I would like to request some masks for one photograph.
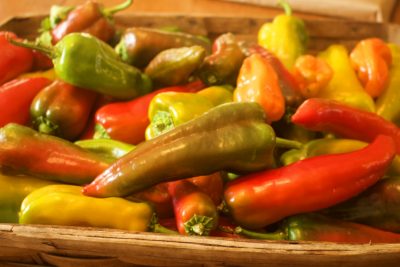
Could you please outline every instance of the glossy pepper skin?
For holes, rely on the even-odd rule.
[[[298,241],[312,241],[361,244],[362,243],[398,243],[400,240],[400,234],[385,231],[368,226],[356,223],[337,220],[317,214],[302,214],[289,217],[282,224],[281,229],[273,233],[260,233],[249,231],[239,227],[235,229],[235,233],[257,239],[281,240]]]
[[[142,190],[158,183],[190,177],[209,174],[222,170],[230,170],[236,173],[255,171],[274,166],[272,152],[275,146],[275,135],[273,130],[265,121],[265,115],[261,107],[256,103],[227,103],[213,108],[202,115],[183,124],[155,138],[140,144],[132,151],[117,161],[101,174],[90,184],[84,187],[83,193],[95,197],[124,196]]]
[[[55,225],[78,226],[100,227],[120,229],[132,231],[145,231],[147,230],[154,212],[151,206],[146,203],[134,202],[119,198],[108,198],[104,199],[87,197],[81,194],[81,187],[72,185],[50,185],[34,191],[25,198],[21,206],[19,224],[44,224]],[[62,210],[62,216],[60,216],[60,210]]]
[[[160,52],[170,48],[187,47],[198,45],[203,47],[208,55],[211,49],[210,43],[201,38],[190,34],[178,32],[173,32],[141,27],[133,27],[125,30],[121,37],[120,41],[115,48],[116,51],[123,61],[140,68],[146,67],[153,58]]]
[[[391,52],[392,64],[389,70],[388,84],[386,88],[381,95],[377,98],[376,103],[376,113],[381,116],[387,120],[392,122],[399,126],[400,126],[400,107],[398,104],[400,97],[400,93],[398,89],[400,85],[400,47],[395,44],[387,44]]]
[[[35,78],[39,77],[46,78],[52,81],[56,80],[57,78],[57,77],[53,68],[43,71],[37,71],[25,73],[17,77],[20,78]]]
[[[52,48],[44,47],[25,42],[21,43],[13,42],[14,44],[39,50],[47,54],[52,58],[56,75],[62,80],[72,85],[83,88],[88,89],[123,100],[128,100],[150,92],[152,87],[151,81],[149,77],[134,67],[122,62],[111,46],[93,36],[86,33],[71,33],[66,36]],[[75,64],[79,60],[80,64]]]
[[[211,198],[215,205],[217,205],[221,204],[224,184],[223,178],[221,172],[215,172],[215,173],[208,175],[198,176],[186,179],[188,181],[195,185],[206,194]]]
[[[381,95],[387,85],[389,74],[389,69],[392,61],[391,52],[387,44],[382,40],[378,38],[369,38],[359,41],[351,52],[350,55],[351,62],[356,72],[359,79],[363,85],[365,90],[371,97],[375,98]]]
[[[32,123],[35,129],[42,133],[54,135],[69,140],[75,140],[82,133],[86,126],[89,117],[97,97],[97,93],[70,85],[62,81],[56,80],[37,94],[33,100],[31,106],[30,111]]]
[[[45,180],[30,176],[12,175],[6,175],[0,173],[0,186],[1,190],[0,199],[0,223],[18,223],[18,213],[20,209],[21,204],[24,198],[30,193],[35,190],[48,185],[53,184],[53,182]]]
[[[156,90],[143,96],[124,102],[116,102],[107,104],[97,110],[95,116],[95,121],[99,128],[103,130],[110,138],[131,144],[137,144],[145,140],[145,131],[150,122],[148,115],[149,104],[154,97],[155,96],[160,93],[173,91],[176,92],[195,92],[205,87],[202,82],[194,82],[186,85],[169,87]]]
[[[221,35],[215,39],[212,49],[212,54],[206,57],[204,61],[197,72],[197,74],[204,83],[208,85],[214,85],[229,84],[236,85],[236,78],[245,56],[241,49],[237,40],[235,36],[231,33],[227,33]]]
[[[260,29],[258,33],[258,42],[261,46],[275,54],[290,71],[293,67],[296,59],[305,52],[308,41],[308,36],[304,22],[300,19],[292,15],[291,9],[289,5],[280,1],[280,5],[284,8],[285,14],[278,15],[273,19],[272,23],[265,23]]]
[[[16,46],[10,43],[9,40],[10,39],[18,40],[17,36],[12,32],[0,31],[0,48],[2,55],[0,58],[0,86],[7,82],[17,77],[21,74],[30,71],[33,65],[33,55],[32,50],[21,47]]]
[[[44,88],[52,82],[46,78],[38,78],[28,78],[16,79],[6,83],[0,87],[0,128],[9,123],[28,124],[30,117],[30,106],[32,101],[36,95]]]
[[[395,155],[395,145],[391,137],[380,135],[368,147],[354,152],[332,155],[325,155],[306,159],[284,167],[252,173],[248,175],[242,176],[227,184],[224,193],[224,198],[231,215],[238,224],[246,228],[259,229],[276,222],[288,216],[301,213],[314,211],[325,208],[346,200],[358,194],[382,178]],[[337,167],[340,162],[340,168]]]
[[[84,140],[79,140],[73,143],[87,150],[103,156],[104,157],[112,159],[117,159],[132,151],[136,146],[128,144],[116,140],[110,139],[86,139]]]
[[[329,132],[348,138],[369,142],[373,140],[380,134],[391,136],[395,142],[397,154],[400,154],[400,130],[396,125],[384,119],[377,114],[365,111],[342,104],[336,101],[324,99],[312,98],[307,100],[300,106],[292,117],[292,122],[296,124],[311,130]]]
[[[317,93],[316,97],[336,100],[344,104],[357,108],[371,112],[375,112],[375,106],[372,98],[364,89],[360,83],[352,66],[346,47],[342,45],[331,45],[324,51],[318,54],[318,58],[323,60],[333,69],[333,76],[327,86],[323,88]]]
[[[83,184],[91,182],[94,178],[107,168],[110,165],[103,158],[93,153],[86,151],[79,147],[63,139],[53,136],[42,134],[30,128],[16,124],[10,123],[0,129],[0,169],[5,170],[9,169],[15,172],[31,175],[44,179],[73,184]]]

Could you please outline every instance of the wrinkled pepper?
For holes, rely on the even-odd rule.
[[[375,106],[372,98],[364,89],[360,83],[354,70],[351,64],[347,49],[342,45],[331,45],[323,52],[319,53],[318,57],[326,62],[333,69],[333,76],[327,86],[323,88],[317,93],[316,97],[336,100],[344,104],[367,111],[374,112],[375,110]]]
[[[81,187],[72,185],[49,185],[34,191],[24,199],[21,206],[19,224],[38,224],[95,227],[113,228],[134,231],[147,231],[154,213],[152,208],[148,203],[134,202],[119,198],[107,198],[103,199],[90,197],[82,195],[81,191]]]
[[[102,94],[108,95],[118,99],[131,99],[150,92],[152,87],[150,78],[139,70],[134,67],[122,62],[112,47],[95,37],[85,33],[70,33],[53,47],[47,47],[41,46],[27,42],[17,42],[10,40],[13,44],[38,50],[52,58],[56,75],[62,80],[72,85],[83,88],[93,90]],[[77,60],[82,63],[76,65]]]
[[[151,139],[171,129],[200,115],[214,107],[225,103],[232,102],[233,97],[231,91],[225,87],[217,86],[212,86],[195,93],[171,92],[166,92],[158,94],[154,97],[150,103],[148,113],[150,123],[146,130],[145,136],[147,140]]]
[[[93,179],[107,168],[109,164],[106,160],[96,154],[87,151],[63,139],[53,136],[40,133],[28,127],[10,123],[0,129],[0,170],[5,171],[10,170],[14,172],[35,176],[44,179],[73,184],[83,184],[91,182]]]
[[[394,123],[398,126],[400,126],[400,105],[398,104],[400,100],[400,90],[397,89],[400,87],[400,46],[393,44],[388,44],[391,52],[392,60],[392,64],[389,71],[389,78],[388,83],[386,88],[381,95],[377,98],[376,103],[376,113],[386,119]]]
[[[266,23],[259,28],[258,37],[258,42],[261,46],[275,54],[290,71],[293,67],[296,59],[306,51],[308,40],[308,36],[304,22],[292,14],[292,11],[288,3],[281,1],[278,3],[284,8],[285,14],[278,15],[273,19],[272,23]]]
[[[119,44],[114,48],[122,60],[127,63],[140,68],[146,67],[154,57],[162,51],[172,48],[187,47],[198,45],[203,47],[208,54],[210,53],[211,47],[210,43],[199,37],[187,33],[177,32],[170,32],[156,29],[140,27],[133,27],[125,30],[122,35]]]
[[[221,35],[216,38],[213,44],[212,49],[212,54],[206,57],[200,68],[197,72],[197,76],[207,85],[213,85],[230,84],[235,85],[237,76],[240,68],[245,58],[245,56],[241,49],[237,40],[235,36],[231,33],[227,33]]]
[[[387,85],[389,74],[389,69],[392,61],[391,52],[387,44],[382,40],[378,38],[370,38],[359,41],[350,53],[350,58],[352,65],[356,72],[359,79],[363,85],[365,90],[371,97],[375,98],[381,95]]]
[[[46,78],[38,78],[28,78],[16,79],[6,83],[0,87],[0,128],[9,123],[28,124],[30,117],[30,106],[32,101],[36,95],[44,88],[52,82]]]
[[[28,194],[35,190],[48,185],[53,184],[53,182],[29,176],[9,175],[5,175],[0,173],[0,186],[1,190],[0,199],[0,223],[18,223],[19,214],[20,207],[23,200]]]
[[[130,101],[110,103],[105,105],[97,110],[95,116],[95,121],[97,125],[95,132],[95,136],[104,136],[104,134],[110,138],[131,144],[137,144],[145,140],[145,131],[150,122],[148,116],[149,105],[154,96],[160,93],[173,91],[176,92],[195,92],[205,87],[202,82],[194,82],[186,85],[170,87],[159,89]]]
[[[317,214],[302,214],[300,215],[292,216],[284,220],[280,229],[272,233],[263,233],[250,231],[241,227],[237,227],[234,232],[237,234],[256,239],[278,240],[301,241],[311,241],[343,243],[366,243],[370,244],[379,243],[398,243],[400,240],[400,234],[385,231],[368,226],[351,222],[337,220]]]
[[[383,177],[386,171],[395,155],[395,144],[390,136],[379,135],[370,145],[363,149],[352,152],[340,154],[319,156],[302,160],[287,166],[275,169],[256,172],[242,176],[227,184],[225,188],[224,197],[227,207],[236,222],[243,227],[251,229],[259,229],[274,223],[288,216],[306,212],[311,212],[326,208],[348,199],[360,193]],[[340,168],[337,167],[340,162]]]
[[[81,140],[74,142],[77,146],[84,148],[84,149],[101,155],[106,158],[117,159],[123,156],[133,150],[135,146],[115,140],[111,139],[88,139],[84,140]]]
[[[259,54],[253,54],[245,59],[240,69],[237,79],[237,86],[234,92],[234,101],[239,102],[257,102],[262,106],[266,115],[266,121],[271,122],[281,119],[285,112],[285,99],[281,90],[277,73],[271,64]]]
[[[95,92],[73,86],[62,81],[57,80],[39,92],[32,101],[30,111],[33,128],[42,133],[54,135],[69,140],[74,140],[82,133],[86,126],[89,117],[91,113],[97,97]]]
[[[329,132],[339,135],[345,138],[349,138],[369,142],[373,140],[380,134],[391,136],[395,142],[397,154],[400,154],[400,129],[394,124],[386,120],[374,113],[365,111],[345,105],[333,100],[313,98],[307,100],[300,106],[292,117],[292,122],[296,124],[311,130]]]

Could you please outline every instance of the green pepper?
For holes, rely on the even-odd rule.
[[[0,188],[1,192],[0,197],[0,223],[18,223],[18,213],[20,209],[21,204],[24,198],[30,193],[35,190],[48,185],[53,184],[53,182],[29,176],[5,175],[0,173]]]
[[[146,130],[146,139],[152,139],[160,134],[169,130],[202,114],[215,106],[228,102],[232,102],[233,96],[231,91],[227,89],[229,87],[216,86],[212,86],[195,93],[167,92],[161,93],[155,96],[150,103],[148,112],[150,121],[150,123]]]
[[[106,158],[116,159],[123,156],[134,149],[136,146],[119,141],[111,139],[87,139],[85,140],[80,140],[75,142],[75,144],[85,149],[95,153],[101,155]]]
[[[400,89],[399,91],[400,83],[400,47],[395,44],[388,44],[390,49],[392,57],[392,64],[390,68],[388,85],[381,96],[379,96],[376,102],[376,110],[377,114],[390,121],[394,123],[398,126],[400,126],[400,107],[399,103],[400,99]]]
[[[145,231],[149,229],[154,212],[150,204],[143,202],[135,202],[120,198],[109,198],[103,199],[84,196],[81,192],[82,188],[78,186],[68,185],[49,185],[34,191],[27,196],[22,202],[20,212],[19,223],[24,224],[43,224],[73,226],[83,226],[113,228],[134,231]]]
[[[117,99],[131,99],[147,93],[151,91],[152,85],[150,78],[139,70],[134,67],[122,62],[111,46],[91,35],[84,33],[72,33],[67,35],[52,48],[44,47],[26,42],[18,42],[10,40],[13,44],[41,51],[52,58],[56,75],[62,80],[68,83],[79,87],[96,91],[103,94],[111,96]]]

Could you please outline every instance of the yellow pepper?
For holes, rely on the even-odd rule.
[[[57,78],[56,74],[53,68],[45,71],[41,71],[26,73],[19,76],[19,78],[25,78],[42,77],[47,78],[51,80],[56,80]]]

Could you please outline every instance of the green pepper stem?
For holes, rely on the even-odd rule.
[[[283,231],[279,231],[271,233],[264,233],[256,232],[245,229],[241,227],[237,227],[234,229],[234,233],[242,235],[250,238],[257,239],[276,240],[285,240],[285,234]]]
[[[276,137],[276,146],[281,148],[298,149],[302,148],[303,144],[300,142],[294,140],[290,140],[278,137]]]
[[[278,5],[282,7],[283,8],[285,13],[287,16],[291,16],[292,14],[292,10],[289,4],[289,3],[284,0],[280,0],[278,3]]]
[[[6,39],[12,44],[17,46],[24,47],[30,49],[36,50],[43,53],[52,59],[54,59],[56,56],[55,50],[52,48],[46,47],[39,45],[36,44],[32,42],[26,41],[26,40],[22,42],[16,41],[10,38],[8,37],[10,36],[6,36]]]
[[[210,231],[214,228],[214,219],[210,217],[206,216],[200,216],[196,214],[184,223],[185,231],[190,235],[195,235],[204,236],[209,235]]]
[[[179,233],[175,231],[169,229],[165,227],[158,223],[155,223],[152,227],[152,231],[156,233],[160,233],[170,235],[178,235]]]
[[[133,2],[133,0],[128,0],[116,6],[109,8],[103,10],[104,15],[106,16],[110,16],[129,7]]]

